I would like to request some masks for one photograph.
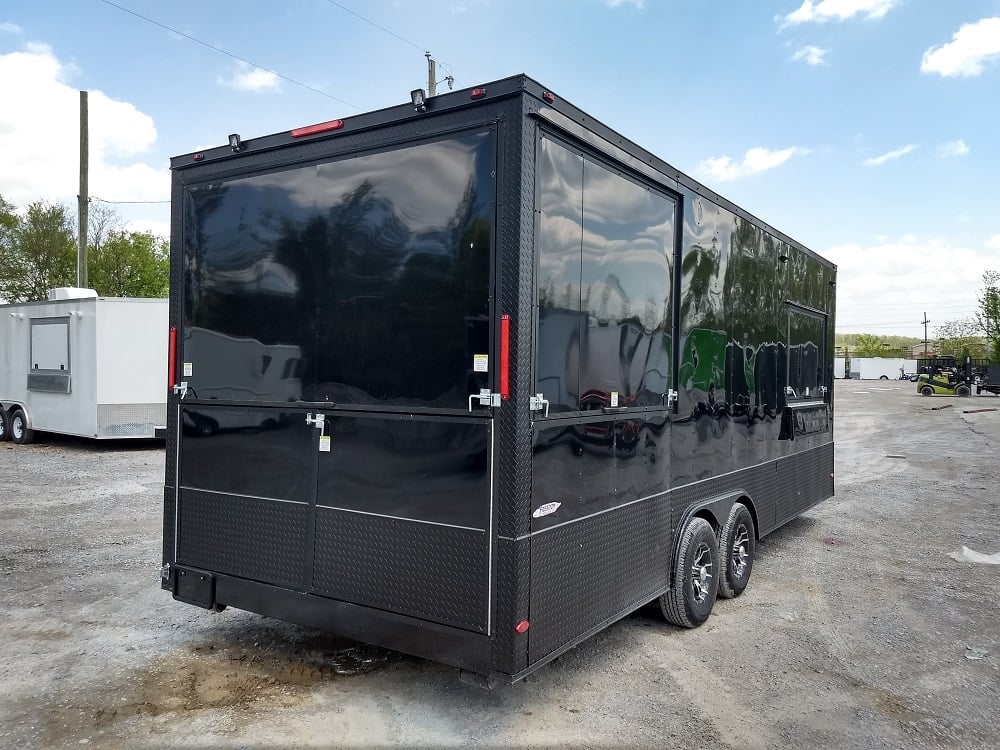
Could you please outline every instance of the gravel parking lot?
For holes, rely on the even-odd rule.
[[[803,747],[1000,748],[1000,565],[960,560],[963,547],[987,556],[1000,553],[1000,398],[919,397],[910,383],[839,381],[836,388],[837,496],[762,541],[750,588],[737,600],[721,600],[706,626],[687,632],[666,625],[650,608],[626,618],[517,685],[486,691],[460,683],[453,669],[339,640],[322,633],[232,610],[217,615],[175,602],[158,587],[163,460],[162,445],[106,444],[51,437],[29,447],[0,443],[0,747],[414,747],[518,746],[748,748]]]

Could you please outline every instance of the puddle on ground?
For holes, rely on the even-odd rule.
[[[283,654],[280,648],[271,652],[267,647],[218,647],[214,644],[199,645],[169,657],[159,657],[143,669],[127,674],[121,685],[76,692],[68,702],[50,707],[46,733],[52,745],[70,743],[75,738],[98,738],[116,731],[113,726],[128,719],[157,717],[171,713],[211,710],[252,710],[256,707],[277,708],[294,706],[308,699],[312,688],[347,677],[368,674],[399,658],[397,653],[361,644],[342,645],[336,648],[307,648],[304,654],[301,642]]]

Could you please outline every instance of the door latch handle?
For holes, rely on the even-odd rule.
[[[501,393],[493,393],[487,389],[481,389],[478,394],[473,394],[468,397],[468,410],[473,412],[473,401],[478,400],[480,406],[495,407],[501,406]]]
[[[322,431],[325,425],[325,415],[321,413],[317,413],[314,417],[313,413],[308,413],[305,420],[306,424],[314,427]]]
[[[188,391],[188,384],[185,380],[181,382],[176,384],[172,388],[172,390],[175,395],[179,395],[182,400],[187,395]]]
[[[545,399],[543,394],[540,393],[533,396],[529,397],[529,411],[539,411],[544,409],[544,416],[548,418],[549,412],[549,400]]]

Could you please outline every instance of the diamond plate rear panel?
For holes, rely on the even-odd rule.
[[[98,434],[103,436],[120,437],[153,437],[155,427],[166,425],[166,403],[149,403],[147,404],[97,404]]]
[[[178,562],[192,567],[224,573],[291,588],[302,588],[304,584],[306,559],[306,538],[310,506],[304,504],[233,496],[182,489],[180,495]]]
[[[317,507],[313,583],[316,593],[359,604],[375,607],[485,633],[488,608],[487,546],[484,532]]]
[[[662,498],[640,502],[536,534],[532,537],[531,560],[531,601],[529,662],[534,662],[600,624],[640,606],[651,599],[665,587],[669,576],[671,545],[669,500]]]

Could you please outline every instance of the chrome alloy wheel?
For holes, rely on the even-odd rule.
[[[702,542],[695,551],[691,568],[691,579],[693,598],[699,604],[703,603],[710,594],[712,589],[713,567],[712,554],[708,544]]]
[[[746,525],[740,524],[735,534],[730,556],[733,574],[736,579],[742,579],[748,566],[749,560],[748,550],[749,540],[749,533]]]

